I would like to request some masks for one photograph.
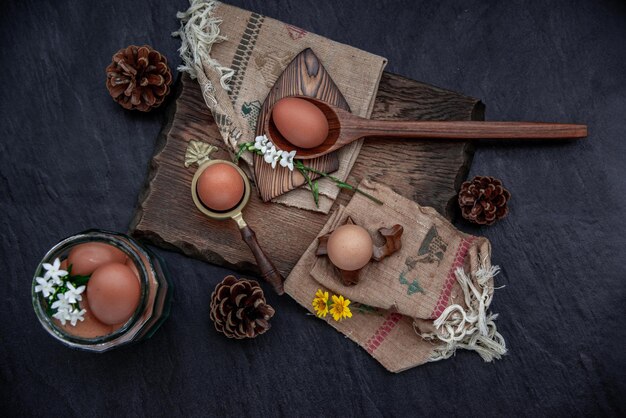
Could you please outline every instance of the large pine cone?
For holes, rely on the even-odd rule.
[[[243,279],[239,280],[230,274],[220,283],[216,287],[211,297],[210,316],[215,325],[216,330],[231,338],[241,339],[246,338],[253,338],[266,332],[270,327],[269,321],[274,315],[274,309],[266,303],[263,291],[256,281]]]
[[[135,109],[146,112],[161,105],[170,90],[172,75],[171,71],[167,64],[167,59],[157,51],[146,45],[140,47],[132,45],[118,51],[113,55],[112,62],[106,69],[107,77],[106,84],[110,94],[121,106],[127,109]]]
[[[462,216],[466,219],[472,222],[483,225],[490,225],[508,214],[508,210],[507,203],[511,196],[510,192],[504,188],[501,181],[492,177],[484,176],[476,176],[471,181],[467,181],[462,184],[458,199],[461,210]]]

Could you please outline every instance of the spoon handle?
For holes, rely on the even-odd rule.
[[[249,226],[246,225],[240,228],[241,236],[251,250],[255,258],[261,273],[262,278],[273,286],[276,293],[280,295],[284,294],[283,282],[284,280],[277,268],[274,265],[261,248],[256,238],[256,234],[254,232]]]
[[[351,130],[350,137],[366,137],[375,136],[413,138],[477,139],[567,139],[582,138],[587,136],[587,125],[532,122],[495,122],[473,121],[402,121],[361,119],[354,124],[342,124],[342,131]]]

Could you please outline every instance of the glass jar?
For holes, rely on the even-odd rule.
[[[40,322],[46,331],[55,338],[70,347],[95,352],[103,352],[119,346],[146,339],[153,335],[169,315],[171,303],[172,283],[168,278],[163,264],[156,254],[143,247],[132,238],[127,235],[99,230],[89,230],[62,240],[48,251],[39,264],[36,269],[31,290],[33,307]],[[70,332],[72,326],[63,326],[56,320],[50,317],[47,312],[48,302],[41,293],[35,292],[36,278],[41,276],[44,263],[53,263],[55,259],[66,259],[72,247],[89,242],[99,242],[113,246],[124,252],[137,270],[140,283],[140,301],[134,313],[124,324],[106,334],[91,338],[77,335]]]

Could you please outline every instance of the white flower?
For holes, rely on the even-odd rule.
[[[46,271],[44,275],[44,279],[52,279],[53,283],[59,285],[63,283],[61,278],[65,276],[69,273],[65,270],[60,269],[61,262],[59,258],[56,258],[52,264],[46,263],[43,264],[43,267]]]
[[[66,320],[69,320],[72,326],[76,325],[77,321],[84,321],[84,315],[86,312],[85,308],[81,310],[75,309],[70,312],[69,312],[67,316],[68,316]]]
[[[269,139],[264,135],[260,136],[255,137],[255,143],[254,148],[255,148],[259,150],[264,154],[265,154],[268,148],[268,145]]]
[[[293,171],[294,167],[293,161],[296,154],[296,153],[295,149],[290,152],[282,151],[282,153],[280,159],[280,164],[282,167],[286,167],[291,171]]]
[[[274,169],[279,161],[281,156],[280,152],[279,150],[274,156],[271,162],[271,166],[273,170]]]
[[[52,294],[54,293],[55,289],[53,283],[49,281],[42,277],[38,277],[34,280],[39,284],[35,286],[35,292],[42,292],[44,297],[47,298]]]
[[[256,136],[255,141],[254,148],[260,150],[263,154],[265,163],[271,164],[273,169],[276,168],[277,163],[280,162],[281,167],[286,167],[293,172],[294,166],[293,160],[296,155],[296,151],[287,152],[279,149],[264,135],[262,136]]]
[[[264,156],[265,162],[270,163],[277,152],[276,146],[272,145],[269,147],[268,147],[264,153]]]
[[[66,300],[71,304],[73,304],[77,302],[82,300],[81,292],[82,294],[86,287],[84,285],[77,288],[75,288],[72,284],[68,282],[67,286],[69,290],[64,294]]]
[[[85,286],[80,286],[76,289],[71,283],[67,283],[68,291],[62,294],[57,294],[57,300],[52,303],[51,308],[56,311],[52,316],[60,321],[63,326],[69,321],[73,327],[76,325],[77,321],[83,321],[86,310],[77,308],[73,305],[78,301],[82,300],[81,293],[85,290]]]
[[[52,315],[52,316],[60,321],[62,325],[66,325],[66,321],[71,320],[70,310],[68,309],[58,309],[57,312]]]
[[[277,149],[273,144],[266,152],[264,156],[264,159],[266,163],[270,163],[272,166],[272,168],[275,168],[277,163],[280,158],[281,154],[281,151]]]
[[[58,311],[68,311],[72,308],[65,294],[58,294],[57,296],[57,300],[52,303],[51,307],[52,309],[56,309]]]

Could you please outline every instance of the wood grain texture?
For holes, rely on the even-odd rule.
[[[278,79],[263,103],[257,122],[257,135],[262,135],[267,132],[265,128],[270,122],[270,111],[274,104],[282,98],[295,95],[313,97],[332,104],[349,112],[350,107],[334,82],[317,57],[309,47],[297,55],[288,65]],[[263,201],[267,202],[276,197],[303,185],[305,181],[304,177],[298,172],[278,166],[274,169],[269,165],[265,163],[262,156],[254,155],[254,171],[257,188]],[[333,153],[308,161],[309,166],[323,172],[335,172],[339,167],[339,161],[336,154]],[[316,175],[311,178],[320,177]]]
[[[357,118],[353,115],[343,114],[351,119],[341,118],[340,122],[342,135],[338,139],[339,146],[344,146],[362,137],[381,136],[408,139],[422,139],[426,138],[441,139],[493,139],[497,140],[514,139],[539,140],[570,139],[583,138],[587,136],[587,129],[586,125],[537,122],[518,122],[500,121],[494,122],[472,121],[382,121]]]
[[[140,197],[137,211],[131,226],[133,235],[150,241],[157,245],[181,251],[190,256],[233,269],[258,274],[253,255],[239,236],[235,223],[210,220],[195,208],[190,195],[190,184],[195,170],[183,168],[183,160],[188,141],[196,139],[205,141],[219,148],[212,158],[228,158],[228,153],[210,113],[205,107],[198,84],[184,75],[178,89],[178,97],[172,105],[170,120],[161,133],[145,190]],[[471,144],[446,141],[411,143],[386,139],[372,139],[362,150],[349,179],[354,185],[366,177],[389,184],[399,193],[444,212],[448,201],[455,195],[457,186],[465,175],[473,154]],[[282,274],[286,276],[326,221],[327,215],[265,202],[253,192],[243,214],[255,232],[260,245]],[[425,119],[434,120],[482,118],[483,106],[478,100],[391,74],[384,73],[375,105],[373,117],[384,119]],[[338,202],[345,204],[350,200],[350,193],[344,190],[339,195]]]

